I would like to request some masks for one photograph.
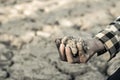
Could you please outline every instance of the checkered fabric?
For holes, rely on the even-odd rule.
[[[111,23],[103,30],[98,33],[95,37],[96,38],[100,40],[104,45],[105,46],[105,50],[101,51],[98,52],[98,55],[100,55],[108,51],[110,53],[110,57],[111,59],[116,56],[116,55],[120,50],[120,18],[119,16],[116,20]]]

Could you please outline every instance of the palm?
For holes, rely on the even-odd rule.
[[[66,61],[72,63],[84,63],[88,61],[91,57],[92,56],[93,56],[95,51],[87,48],[87,44],[82,44],[85,43],[81,38],[77,39],[76,39],[72,37],[66,37],[62,38],[56,39],[55,43],[56,41],[56,45],[58,49],[60,56],[60,57],[62,61]]]

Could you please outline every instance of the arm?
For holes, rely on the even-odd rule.
[[[105,49],[101,51],[98,52],[98,55],[100,55],[108,51],[110,55],[110,59],[107,61],[109,61],[116,56],[116,55],[120,50],[120,18],[119,16],[116,20],[111,23],[102,31],[98,33],[95,37],[97,39],[101,41],[104,45]]]
[[[83,42],[81,43],[82,42],[76,39],[75,41],[75,38],[63,37],[65,38],[58,39],[57,38],[56,43],[58,50],[59,51],[61,60],[66,61],[72,63],[76,62],[80,63],[83,62],[87,62],[96,52],[99,55],[101,55],[108,51],[109,52],[111,57],[110,57],[109,61],[110,60],[118,53],[120,46],[119,41],[120,43],[119,38],[119,32],[120,28],[119,28],[120,26],[119,21],[120,23],[120,18],[117,18],[115,21],[108,25],[108,27],[107,27],[96,35],[93,39],[89,40],[83,40]],[[78,54],[77,57],[75,56],[74,55],[74,54]],[[69,45],[70,42],[70,44],[73,43],[75,44]],[[85,42],[85,45],[82,44],[84,44]],[[76,51],[77,49],[77,53]],[[72,41],[74,42],[71,42]]]

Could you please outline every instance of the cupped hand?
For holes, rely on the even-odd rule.
[[[66,61],[70,63],[85,63],[94,55],[95,51],[90,48],[92,47],[88,45],[91,45],[81,38],[76,38],[69,36],[67,37],[61,38],[57,38],[55,41],[58,51],[60,55],[60,58],[62,61]]]

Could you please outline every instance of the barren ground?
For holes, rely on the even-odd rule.
[[[10,73],[10,77],[9,78],[1,79],[0,80],[103,80],[105,79],[115,71],[120,65],[120,54],[117,55],[117,57],[108,63],[107,62],[108,57],[107,53],[104,55],[98,57],[94,56],[87,64],[71,64],[64,62],[60,61],[58,52],[57,50],[54,42],[55,38],[72,35],[73,36],[77,37],[81,36],[86,39],[91,37],[93,36],[107,25],[112,21],[118,16],[120,15],[120,0],[0,0],[0,48],[4,48],[6,50],[10,49],[9,50],[13,51],[14,55],[13,60],[14,61],[14,65],[10,67],[8,67],[8,72]],[[3,44],[3,42],[7,43],[9,44]]]

